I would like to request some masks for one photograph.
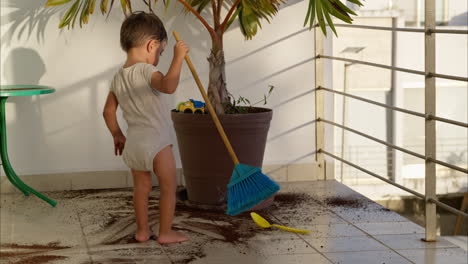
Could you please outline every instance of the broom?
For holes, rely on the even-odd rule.
[[[277,192],[280,188],[277,183],[261,172],[260,168],[255,167],[243,164],[240,163],[230,143],[210,101],[207,96],[202,84],[188,55],[186,55],[185,60],[191,71],[208,109],[218,131],[235,165],[228,187],[228,193],[227,214],[233,216],[239,214],[252,208]],[[174,30],[173,34],[176,40],[180,40],[178,33]]]

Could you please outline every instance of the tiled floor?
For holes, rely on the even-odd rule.
[[[190,236],[191,240],[181,244],[162,246],[153,241],[138,244],[131,240],[136,227],[134,223],[131,190],[76,191],[72,192],[52,192],[47,194],[59,202],[55,209],[35,197],[24,197],[18,194],[1,194],[0,263],[35,264],[74,263],[80,264],[103,263],[162,263],[227,263],[255,264],[324,263],[388,264],[393,263],[439,263],[448,264],[467,263],[467,251],[441,238],[436,243],[425,243],[420,240],[424,235],[424,230],[415,224],[369,200],[336,181],[314,181],[282,184],[282,189],[273,206],[259,213],[274,223],[311,230],[308,235],[300,235],[273,229],[259,229],[247,214],[231,218],[221,211],[211,210],[195,210],[179,201],[175,222],[175,227]],[[156,189],[150,200],[151,222],[153,229],[157,231],[158,204]]]

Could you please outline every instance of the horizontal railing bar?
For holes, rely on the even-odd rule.
[[[448,29],[433,29],[435,30],[430,30],[430,32],[438,33],[455,34],[468,34],[468,30],[464,30]]]
[[[394,67],[382,64],[374,63],[358,60],[350,59],[346,58],[338,57],[324,55],[320,55],[316,57],[343,61],[360,64],[377,67],[393,70],[394,70],[411,73],[414,74],[422,75],[426,75],[424,71],[420,71],[403,68],[398,67]]]
[[[412,32],[413,32],[423,33],[427,31],[423,28],[404,28],[394,27],[372,26],[367,25],[345,24],[333,24],[337,27],[345,27],[354,28],[369,29],[378,30],[391,31]],[[433,30],[429,30],[426,32],[431,33],[438,33],[457,34],[468,34],[468,30],[446,29],[435,29]]]
[[[466,77],[455,76],[442,74],[437,73],[434,73],[430,74],[430,75],[437,78],[449,79],[453,80],[460,81],[468,82],[468,78]]]
[[[346,24],[333,24],[337,27],[347,27],[352,28],[371,29],[377,30],[394,31],[413,32],[418,32],[422,33],[425,32],[424,28],[402,28],[394,27],[396,28],[391,27],[373,26],[364,25]]]
[[[431,198],[427,201],[434,203],[438,206],[439,206],[444,209],[448,211],[461,216],[465,218],[467,218],[468,216],[468,214],[464,212],[447,205],[446,204],[434,199]]]
[[[319,87],[313,90],[316,90],[321,89],[330,92],[338,94],[359,100],[386,108],[412,115],[418,116],[423,118],[436,120],[437,121],[444,122],[463,127],[468,128],[468,123],[465,123],[449,119],[439,117],[432,115],[428,115],[427,118],[425,114],[409,110],[402,108],[396,107],[382,103],[377,102],[372,100],[357,96],[347,93],[323,87]]]
[[[390,109],[402,112],[408,114],[418,116],[424,118],[426,117],[425,114],[409,110],[404,109],[377,102],[372,100],[357,96],[347,93],[334,90],[329,88],[319,87],[316,89],[320,89],[334,93],[349,97],[359,100],[376,105]]]
[[[397,187],[410,193],[420,198],[424,199],[425,197],[424,195],[408,188],[404,186],[387,179],[364,168],[350,162],[346,160],[340,158],[324,150],[320,150],[317,152],[321,152],[335,159],[355,168],[364,172],[379,179]]]
[[[346,160],[340,158],[324,150],[321,149],[317,152],[321,152],[335,159],[355,168],[383,181],[401,189],[414,195],[419,198],[425,200],[425,196],[422,194],[412,190],[404,186],[387,179],[364,168],[358,165],[352,163]],[[465,213],[459,210],[445,204],[439,201],[432,199],[428,199],[428,201],[434,203],[450,212],[464,217],[468,217],[468,214]]]
[[[353,129],[336,123],[328,120],[321,119],[317,121],[320,121],[333,125],[349,131],[367,138],[387,146],[401,151],[413,156],[420,158],[425,160],[426,158],[424,155],[405,149],[374,137],[368,135],[359,131]]]
[[[445,166],[458,171],[468,174],[468,170],[448,163],[436,159],[428,158],[423,155],[406,149],[389,143],[361,132],[345,126],[336,123],[328,120],[323,119],[319,119],[316,121],[321,121],[341,128],[367,138],[379,143],[398,150],[408,154],[419,158],[424,160],[436,163],[440,165]]]
[[[445,162],[436,159],[428,158],[426,160],[449,168],[462,172],[466,174],[468,174],[468,170]]]
[[[420,75],[426,76],[426,73],[423,71],[413,70],[405,68],[397,67],[395,67],[387,65],[375,63],[359,60],[350,59],[346,58],[323,55],[319,55],[315,57],[318,58],[323,58],[327,59],[344,61],[359,64],[365,65],[382,68],[393,70],[410,73]],[[463,77],[447,75],[435,73],[429,73],[427,74],[430,78],[431,77],[441,78],[468,82],[468,78],[467,77]]]
[[[435,33],[448,34],[468,34],[468,30],[458,29],[434,29],[426,30],[423,28],[407,28],[391,27],[387,27],[371,26],[365,25],[345,24],[333,24],[337,27],[361,28],[366,29],[372,29],[379,30],[392,31],[413,32],[423,33],[426,32],[429,34]],[[319,25],[320,24],[316,24],[313,26],[318,27]]]
[[[449,119],[439,117],[432,115],[429,114],[427,117],[427,119],[432,119],[438,121],[447,123],[463,127],[468,128],[468,123],[465,123]]]

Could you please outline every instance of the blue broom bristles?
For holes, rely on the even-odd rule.
[[[226,213],[232,216],[239,214],[250,209],[268,198],[281,189],[278,184],[265,175],[258,169],[252,174],[242,178],[241,180],[237,179],[234,184],[229,184],[228,189],[228,207]]]

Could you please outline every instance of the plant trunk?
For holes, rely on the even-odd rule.
[[[211,53],[208,59],[210,68],[209,75],[208,97],[218,115],[225,113],[223,103],[229,102],[229,98],[228,93],[226,88],[225,61],[224,52],[221,45],[213,42]]]

